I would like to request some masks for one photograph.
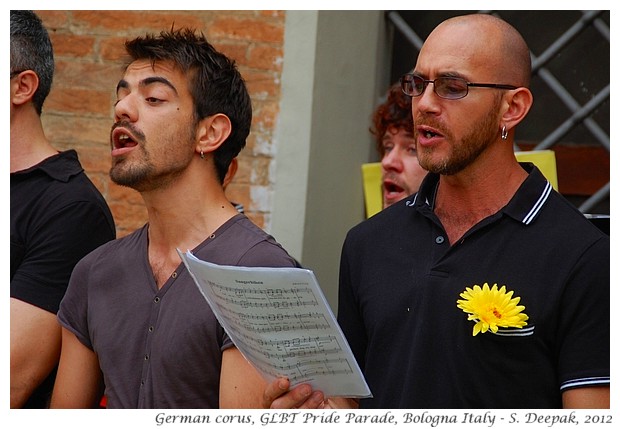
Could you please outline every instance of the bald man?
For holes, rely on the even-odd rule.
[[[402,91],[412,97],[414,132],[420,165],[429,171],[416,196],[352,228],[344,243],[341,262],[338,319],[370,387],[374,398],[360,400],[324,398],[304,384],[281,395],[288,386],[284,379],[267,386],[265,401],[282,408],[353,406],[376,408],[609,408],[610,371],[609,238],[588,222],[581,213],[555,191],[534,164],[519,164],[512,153],[515,128],[525,118],[534,100],[528,88],[531,70],[529,50],[521,35],[508,23],[489,15],[467,15],[450,19],[438,25],[425,42],[413,72],[401,78]]]

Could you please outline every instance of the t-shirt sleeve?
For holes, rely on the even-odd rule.
[[[266,241],[260,241],[249,249],[240,259],[237,265],[251,267],[298,267],[298,264],[283,248],[276,244]]]
[[[225,331],[224,330],[223,337],[223,343],[221,349],[222,352],[230,348],[235,346],[231,339]]]
[[[92,350],[93,348],[90,338],[88,323],[88,296],[89,274],[90,261],[92,258],[92,254],[80,261],[76,266],[71,277],[66,293],[61,302],[57,317],[60,324],[65,328],[74,333],[80,342]]]
[[[114,229],[99,205],[89,201],[80,201],[65,206],[57,212],[50,215],[44,224],[40,225],[24,252],[22,261],[11,280],[11,297],[24,301],[53,313],[57,313],[60,302],[66,290],[72,270],[79,260],[97,247],[114,238]]]
[[[610,381],[610,245],[608,237],[603,237],[586,250],[575,266],[565,288],[561,305],[563,309],[560,324],[560,338],[563,338],[559,351],[559,371],[561,390],[600,385],[609,385]]]

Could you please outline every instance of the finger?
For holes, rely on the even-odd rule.
[[[274,401],[287,392],[290,386],[290,381],[284,377],[280,377],[268,384],[263,393],[263,408],[271,408]]]
[[[319,391],[315,391],[301,404],[297,406],[297,408],[304,409],[314,409],[323,408],[325,399],[323,393]]]
[[[310,385],[306,384],[302,384],[292,389],[283,395],[272,401],[271,406],[272,409],[287,409],[298,408],[302,407],[304,403],[307,399],[311,397],[312,393],[312,389]]]

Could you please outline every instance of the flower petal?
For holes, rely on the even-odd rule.
[[[496,282],[490,287],[486,281],[482,286],[476,285],[472,287],[466,287],[464,291],[459,295],[462,299],[456,301],[457,307],[468,315],[467,320],[474,321],[473,335],[475,336],[479,333],[486,333],[490,328],[491,332],[497,333],[499,327],[509,327],[520,328],[526,325],[529,318],[523,311],[525,306],[519,305],[520,297],[513,297],[514,291],[506,291],[506,285],[499,287]]]

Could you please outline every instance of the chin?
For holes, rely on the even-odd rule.
[[[401,198],[396,198],[398,199],[393,199],[385,200],[384,198],[384,202],[383,207],[384,209],[396,203],[401,200],[403,199]]]

